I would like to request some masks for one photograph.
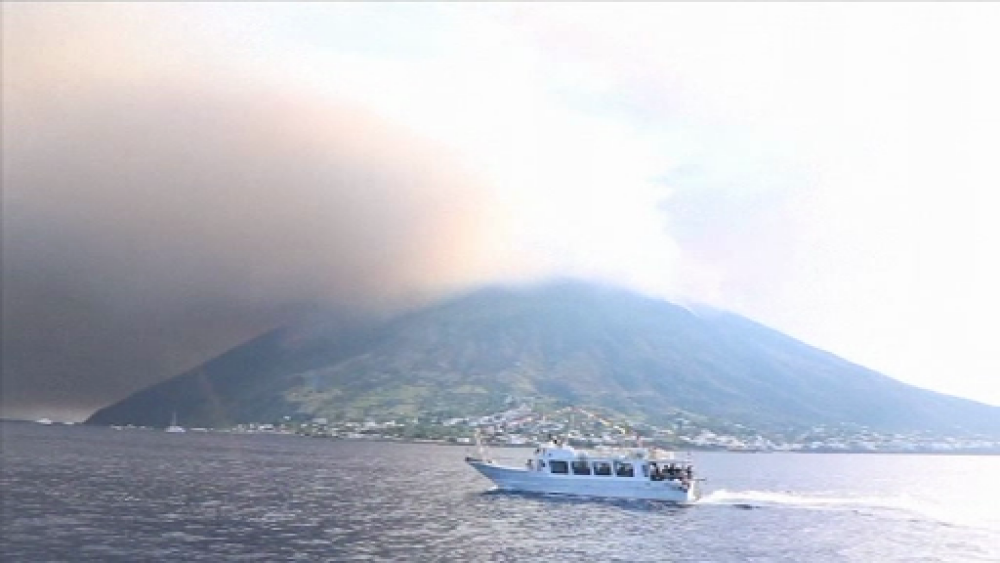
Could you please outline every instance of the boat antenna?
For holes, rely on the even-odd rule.
[[[483,444],[481,435],[481,431],[479,427],[477,427],[474,434],[477,451],[480,460],[488,463],[491,459],[487,456],[487,452]]]
[[[574,412],[575,411],[571,410],[564,436],[561,442],[563,446],[569,445],[569,435],[572,428],[574,424]]]

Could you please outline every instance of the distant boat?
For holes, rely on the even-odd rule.
[[[49,425],[53,424],[53,420],[46,418],[42,418],[35,421],[39,424],[45,425]]]
[[[168,433],[185,433],[186,429],[181,426],[177,425],[177,417],[175,411],[172,416],[171,424],[164,430]]]

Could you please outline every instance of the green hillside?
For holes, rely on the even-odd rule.
[[[734,314],[708,310],[698,312],[622,290],[570,281],[520,289],[487,288],[381,321],[343,320],[332,314],[285,327],[246,343],[190,372],[144,390],[95,414],[88,423],[162,426],[174,410],[188,425],[223,426],[237,423],[276,420],[285,415],[326,417],[330,419],[379,419],[432,413],[450,416],[480,415],[501,407],[508,396],[531,398],[544,403],[598,406],[653,423],[679,412],[737,423],[763,431],[784,431],[821,424],[859,424],[886,431],[929,431],[951,434],[978,432],[1000,436],[1000,409],[908,386]]]

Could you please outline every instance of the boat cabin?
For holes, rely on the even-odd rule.
[[[557,444],[537,448],[533,457],[528,460],[527,469],[531,471],[563,476],[576,476],[622,478],[659,481],[664,480],[673,480],[688,482],[694,478],[693,466],[689,463],[680,463],[670,458],[654,457],[644,448],[616,451],[607,456],[596,456],[592,453],[577,451],[569,445]]]

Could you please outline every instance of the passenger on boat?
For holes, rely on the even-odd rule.
[[[657,464],[654,462],[650,464],[650,476],[651,480],[656,481],[663,480],[663,476],[661,471]]]

